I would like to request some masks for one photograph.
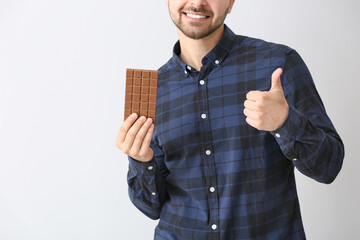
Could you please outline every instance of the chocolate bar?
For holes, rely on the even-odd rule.
[[[126,80],[125,97],[125,101],[124,120],[129,117],[132,113],[136,113],[140,116],[144,116],[148,118],[152,118],[153,122],[155,122],[156,105],[157,83],[158,75],[158,71],[154,70],[130,69],[126,69]]]

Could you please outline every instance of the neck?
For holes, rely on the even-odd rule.
[[[224,32],[224,24],[210,35],[201,39],[194,40],[186,36],[178,29],[178,33],[181,51],[179,57],[184,63],[193,67],[198,71],[200,70],[202,65],[201,61],[204,56],[211,51],[220,40]]]

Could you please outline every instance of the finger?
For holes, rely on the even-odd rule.
[[[255,91],[249,91],[246,95],[246,99],[252,101],[256,101],[260,98],[259,97],[263,95],[263,92],[257,90]]]
[[[243,112],[246,117],[250,118],[255,120],[256,118],[256,112],[252,110],[245,108]]]
[[[118,134],[117,140],[119,143],[123,143],[125,139],[127,133],[130,128],[133,124],[137,118],[137,114],[136,113],[132,113],[123,123],[120,128]]]
[[[281,81],[280,77],[282,73],[282,69],[280,68],[278,68],[273,72],[272,77],[271,87],[270,91],[280,91],[282,92],[283,90],[281,85]]]
[[[131,127],[127,133],[124,141],[123,144],[124,149],[130,149],[132,146],[135,138],[140,129],[146,120],[146,117],[142,116],[131,126]]]
[[[244,105],[244,107],[250,110],[257,111],[258,109],[256,102],[254,101],[249,100],[245,100]]]
[[[142,126],[136,135],[136,136],[132,145],[132,149],[133,151],[138,153],[139,152],[141,147],[143,143],[144,138],[148,131],[152,123],[152,119],[150,118],[148,118],[144,124]]]
[[[258,129],[258,126],[256,121],[248,117],[247,116],[246,121],[250,126],[251,126]]]
[[[152,137],[154,130],[154,124],[151,124],[151,125],[148,130],[143,140],[140,150],[140,152],[146,152],[149,147],[150,147],[150,142],[151,144]]]

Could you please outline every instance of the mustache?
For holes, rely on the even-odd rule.
[[[180,10],[184,12],[189,11],[193,12],[202,13],[208,15],[212,15],[212,11],[211,11],[207,9],[203,6],[201,6],[197,8],[193,6],[188,7],[184,8],[183,8]]]

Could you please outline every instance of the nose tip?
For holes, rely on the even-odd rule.
[[[204,0],[192,0],[190,3],[191,5],[196,6],[204,5]]]

